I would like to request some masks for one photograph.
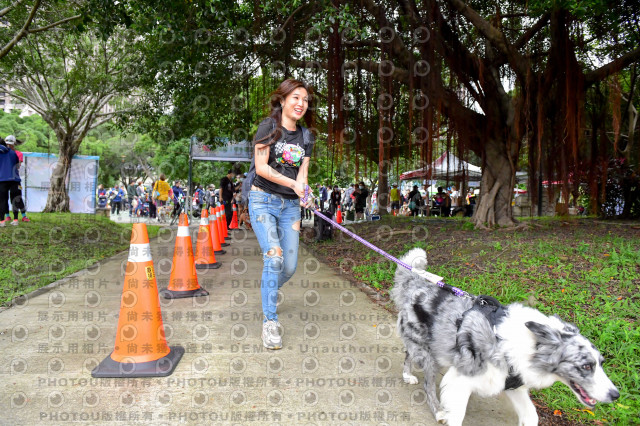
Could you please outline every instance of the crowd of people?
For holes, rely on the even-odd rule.
[[[402,191],[395,182],[388,193],[388,211],[395,216],[435,216],[448,217],[458,215],[468,216],[472,215],[479,189],[470,188],[464,197],[455,185],[447,188],[438,187],[436,193],[430,194],[426,184],[421,191],[418,186],[414,185],[411,190]],[[377,188],[369,189],[365,183],[361,181],[357,184],[352,183],[347,187],[341,188],[337,185],[329,185],[317,184],[315,193],[313,195],[313,204],[315,208],[335,214],[339,205],[342,212],[354,212],[354,220],[359,221],[379,212]],[[310,219],[311,215],[309,209],[303,209],[301,215],[303,219]]]
[[[117,184],[107,189],[103,184],[99,184],[96,195],[98,208],[108,210],[112,215],[117,215],[128,210],[129,217],[148,217],[162,223],[166,222],[175,215],[186,210],[187,192],[180,180],[175,180],[171,186],[165,175],[161,174],[157,180],[145,183],[141,180],[133,181],[128,185]],[[195,183],[190,209],[194,217],[199,217],[202,209],[216,206],[220,204],[224,205],[229,227],[233,214],[233,205],[236,204],[239,209],[237,213],[240,225],[250,229],[250,219],[246,207],[240,203],[240,187],[243,174],[230,169],[226,175],[221,179],[219,190],[213,183],[205,187],[200,183]]]

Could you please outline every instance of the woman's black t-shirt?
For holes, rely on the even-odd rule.
[[[269,156],[267,164],[281,174],[295,180],[299,169],[305,157],[310,157],[313,149],[314,140],[312,134],[309,135],[310,141],[306,151],[304,146],[302,129],[298,124],[295,131],[290,131],[283,127],[283,133],[281,139],[269,147]],[[256,174],[253,185],[269,193],[278,195],[286,199],[297,199],[299,198],[292,189],[273,182]],[[272,118],[267,118],[261,122],[254,137],[254,142],[263,138],[272,133],[274,127]]]

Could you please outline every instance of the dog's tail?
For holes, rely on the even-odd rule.
[[[392,298],[396,304],[396,306],[401,306],[403,298],[406,296],[409,289],[410,283],[415,282],[417,276],[410,271],[398,265],[394,279],[394,286],[390,293]],[[400,258],[402,262],[411,266],[413,270],[426,270],[427,264],[427,256],[425,250],[418,248],[414,248]]]
[[[425,271],[427,266],[427,256],[425,250],[418,248],[414,248],[401,257],[400,260],[415,269]],[[402,267],[402,271],[406,271],[407,275],[411,273]]]

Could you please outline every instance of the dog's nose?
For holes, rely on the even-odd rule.
[[[618,390],[616,389],[614,389],[609,391],[609,398],[613,401],[618,399],[620,395]]]

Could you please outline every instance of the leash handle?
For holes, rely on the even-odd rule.
[[[304,195],[301,199],[304,205],[305,204],[307,203],[309,196],[311,193],[311,189],[307,184],[305,187]]]

